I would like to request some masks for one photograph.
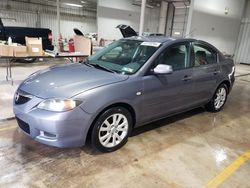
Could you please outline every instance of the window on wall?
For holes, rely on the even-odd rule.
[[[181,45],[170,46],[172,47],[167,47],[167,48],[164,52],[160,54],[157,60],[157,64],[163,64],[170,65],[172,66],[173,70],[177,70],[184,69],[189,67],[188,54],[189,49],[188,45],[184,44],[179,44]]]
[[[202,45],[196,44],[194,44],[195,61],[194,66],[200,66],[202,65],[213,64],[217,62],[217,53],[212,49],[208,47]]]

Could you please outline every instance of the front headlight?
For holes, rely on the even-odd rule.
[[[47,99],[49,100],[45,100],[38,105],[37,108],[47,110],[49,111],[60,112],[71,110],[73,109],[81,103],[82,102],[70,99]]]

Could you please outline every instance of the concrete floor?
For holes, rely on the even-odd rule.
[[[136,188],[158,187],[173,188],[186,187],[191,188],[212,187],[216,187],[214,182],[221,187],[244,188],[250,188],[250,151],[250,126],[250,74],[250,67],[241,65],[236,68],[244,70],[244,76],[238,71],[235,85],[224,108],[224,110],[218,113],[211,113],[207,112],[202,109],[196,109],[183,114],[147,125],[133,131],[133,135],[129,139],[128,143],[121,149],[115,152],[106,154],[95,153],[87,146],[82,148],[64,149],[60,149],[43,145],[32,140],[26,136],[17,128],[17,123],[13,120],[0,122],[0,187],[94,187],[125,188],[129,187]],[[243,157],[240,156],[245,153]]]
[[[5,62],[1,61],[0,62],[0,106],[4,106],[6,110],[0,110],[0,121],[4,119],[11,118],[15,115],[13,115],[12,106],[12,100],[15,92],[19,84],[26,78],[31,74],[39,70],[58,64],[69,63],[68,60],[61,59],[61,61],[55,61],[52,59],[44,59],[44,61],[38,62],[32,64],[26,63],[27,64],[21,63],[15,63],[13,67],[12,66],[12,71],[13,85],[11,85],[11,81],[7,82],[5,78],[6,78],[6,67]]]

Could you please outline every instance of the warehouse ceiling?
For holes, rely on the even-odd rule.
[[[173,3],[175,7],[185,7],[190,5],[190,0],[147,0],[147,5],[145,5],[149,8],[161,7],[159,6],[161,6],[161,2],[163,1],[171,3]],[[139,6],[141,5],[141,0],[133,0],[133,3],[131,4]]]
[[[77,9],[81,8],[85,10],[96,11],[97,7],[97,0],[60,0],[60,6],[66,8]],[[160,7],[162,1],[168,2],[172,2],[175,6],[176,7],[182,7],[187,6],[190,4],[190,0],[147,0],[147,7],[150,8]],[[37,5],[56,6],[56,1],[58,0],[6,0],[9,2],[17,2],[28,3]],[[135,5],[140,6],[141,4],[141,0],[132,0],[132,4]]]
[[[66,8],[76,9],[83,8],[81,9],[96,11],[97,4],[97,0],[60,0],[60,6]],[[57,0],[7,0],[7,2],[16,2],[27,3],[37,5],[55,6],[56,6],[56,4]]]

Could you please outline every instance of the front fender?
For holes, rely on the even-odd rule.
[[[142,85],[140,80],[138,79],[129,79],[127,80],[122,82],[110,84],[87,91],[79,95],[74,97],[76,99],[82,100],[83,102],[80,107],[86,112],[93,115],[93,117],[97,117],[99,113],[109,106],[118,103],[124,103],[130,105],[134,110],[137,115],[139,112],[140,105],[142,101],[142,96],[136,94],[142,90]]]

